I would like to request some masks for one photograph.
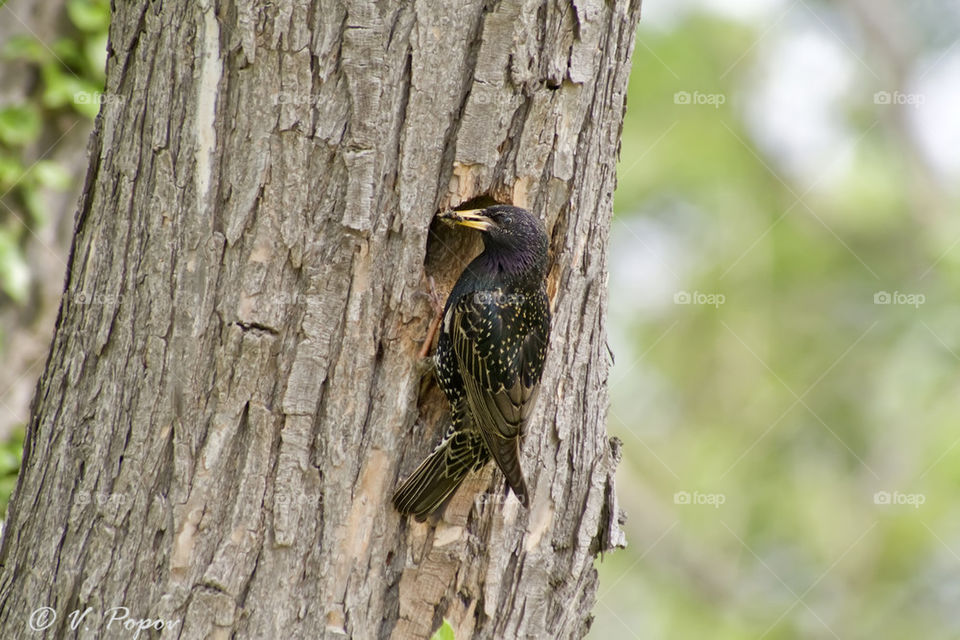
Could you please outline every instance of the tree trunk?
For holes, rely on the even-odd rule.
[[[165,3],[117,2],[111,32],[106,99],[97,124],[55,339],[32,406],[24,463],[0,552],[0,637],[14,637],[46,625],[46,637],[131,637],[114,617],[167,621],[163,637],[424,638],[447,616],[459,638],[580,637],[587,631],[596,587],[595,554],[623,542],[612,483],[618,453],[605,436],[607,358],[604,323],[607,248],[618,141],[639,2],[448,2],[381,3],[287,0],[261,4],[172,0]],[[449,410],[418,355],[434,310],[426,293],[431,277],[442,297],[479,245],[460,232],[431,225],[436,212],[483,197],[513,203],[545,216],[552,241],[549,289],[555,318],[543,385],[523,452],[532,508],[522,509],[490,466],[468,480],[439,518],[421,524],[399,516],[389,503],[393,487],[437,444]]]

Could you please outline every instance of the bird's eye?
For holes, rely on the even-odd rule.
[[[508,216],[506,218],[505,216],[502,220],[503,223],[508,225],[512,223],[512,217]]]

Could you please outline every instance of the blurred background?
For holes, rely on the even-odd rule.
[[[36,383],[46,361],[63,287],[76,207],[87,164],[85,149],[99,107],[99,96],[103,86],[107,36],[110,17],[110,0],[0,0],[0,364],[0,514],[4,514],[18,472],[25,424]]]
[[[601,577],[592,638],[926,638],[960,638],[960,211],[960,2],[944,0],[645,0],[631,76],[610,250],[610,343],[617,360],[611,373],[609,431],[625,443],[616,492],[626,513],[628,547],[597,562]]]
[[[597,560],[601,580],[591,638],[955,638],[960,636],[960,389],[960,46],[960,0],[646,0],[634,56],[610,250],[610,345],[617,359],[610,380],[609,432],[625,443],[617,484],[630,547]],[[46,355],[62,288],[76,200],[86,166],[85,149],[101,85],[110,0],[73,0],[45,3],[0,0],[0,373],[0,509],[4,509],[17,472],[29,402]]]

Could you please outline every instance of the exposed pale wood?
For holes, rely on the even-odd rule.
[[[605,437],[607,359],[605,342],[606,258],[616,155],[639,2],[443,2],[381,3],[288,0],[256,5],[173,0],[165,3],[116,2],[108,70],[108,100],[97,124],[91,166],[78,217],[67,287],[51,352],[33,407],[25,464],[0,554],[0,636],[18,632],[38,606],[51,606],[60,616],[50,633],[100,638],[107,619],[97,615],[86,630],[69,630],[69,611],[127,605],[133,616],[179,621],[167,637],[423,638],[449,617],[461,638],[580,637],[586,632],[597,584],[596,553],[622,542],[612,478],[618,452]],[[400,518],[388,501],[394,486],[435,445],[448,409],[417,355],[432,316],[427,276],[445,293],[477,247],[474,239],[430,224],[439,210],[482,195],[513,202],[545,216],[551,235],[553,329],[543,386],[522,461],[533,496],[529,512],[520,507],[491,468],[470,478],[439,521],[420,524]],[[98,302],[79,305],[79,293]]]

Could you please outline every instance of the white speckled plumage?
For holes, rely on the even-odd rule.
[[[445,305],[435,360],[437,381],[451,404],[452,421],[442,441],[430,456],[398,487],[393,500],[399,511],[424,518],[452,494],[469,471],[479,469],[493,457],[522,504],[528,505],[528,491],[520,463],[520,444],[539,388],[550,330],[550,310],[546,293],[547,237],[542,223],[529,212],[515,207],[500,205],[483,210],[484,219],[492,221],[483,232],[485,250],[462,272]]]

